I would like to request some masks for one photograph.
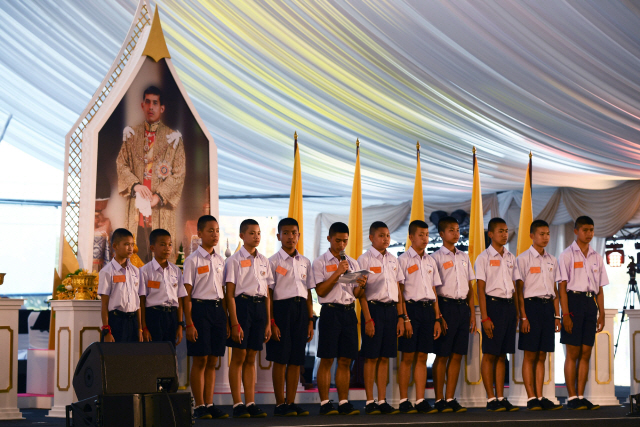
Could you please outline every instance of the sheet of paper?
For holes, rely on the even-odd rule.
[[[367,270],[361,270],[359,271],[349,271],[345,273],[338,279],[337,283],[351,283],[355,282],[357,278],[371,274],[371,272]]]
[[[151,216],[152,212],[151,203],[150,201],[140,196],[138,196],[135,200],[135,206],[144,217],[148,217]]]

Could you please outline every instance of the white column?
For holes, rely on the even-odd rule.
[[[230,393],[229,372],[229,365],[231,354],[231,348],[227,347],[224,356],[218,358],[218,363],[216,369],[215,394],[226,393]]]
[[[524,385],[522,374],[522,366],[524,355],[524,351],[518,349],[519,331],[516,331],[516,353],[513,355],[509,355],[509,368],[510,374],[509,383],[508,400],[515,406],[526,406],[528,397]],[[555,352],[547,353],[547,358],[545,362],[545,373],[543,385],[543,397],[545,397],[554,403],[560,404],[555,395],[555,378],[554,374],[555,364]]]
[[[92,343],[100,340],[101,324],[101,300],[62,300],[60,301],[52,301],[51,306],[55,313],[55,331],[49,331],[55,334],[55,362],[54,395],[53,407],[48,413],[47,417],[66,417],[65,407],[77,400],[72,384],[75,367],[83,351]]]
[[[624,310],[629,320],[629,347],[630,351],[629,355],[630,365],[630,395],[635,395],[640,393],[640,309],[633,310]]]
[[[618,313],[618,309],[605,309],[605,327],[600,333],[596,334],[595,341],[589,367],[589,373],[584,395],[586,399],[596,404],[604,406],[616,406],[620,404],[619,400],[615,397],[613,343],[613,318]]]
[[[462,406],[469,407],[485,407],[487,402],[486,393],[482,382],[481,371],[481,365],[482,353],[481,344],[482,340],[480,331],[481,325],[480,310],[477,305],[475,308],[476,318],[476,331],[469,334],[469,343],[467,355],[462,358],[456,393],[457,400]]]
[[[389,368],[390,370],[388,383],[386,391],[386,397],[389,404],[395,407],[399,406],[400,396],[399,392],[398,373],[398,368],[400,364],[401,360],[402,353],[397,351],[397,357],[389,359]],[[415,386],[413,383],[413,387],[409,387],[409,392],[414,394],[408,394],[409,401],[414,401],[415,393]]]
[[[18,299],[0,298],[0,412],[0,420],[4,420],[23,419],[22,415],[17,406],[18,368],[18,329],[19,317],[18,312],[24,301],[23,299]]]
[[[274,389],[272,379],[272,370],[273,363],[267,360],[266,359],[266,349],[263,345],[263,350],[259,352],[256,356],[256,392],[264,392],[273,393]]]

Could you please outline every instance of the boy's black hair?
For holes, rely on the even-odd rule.
[[[384,222],[380,221],[374,221],[371,225],[370,227],[369,234],[372,235],[379,229],[382,228],[387,228],[388,230],[388,227]]]
[[[586,225],[590,225],[595,226],[594,222],[592,218],[588,216],[581,216],[576,219],[574,227],[575,230],[579,230],[582,226]]]
[[[330,226],[329,231],[329,236],[333,236],[338,233],[344,233],[349,234],[349,230],[348,226],[344,223],[340,222],[335,222]]]
[[[420,220],[415,220],[410,223],[408,231],[409,231],[409,235],[411,235],[415,234],[418,228],[428,229],[429,228],[428,224],[424,221]]]
[[[211,215],[202,215],[198,220],[197,225],[197,229],[198,231],[202,231],[205,227],[207,223],[212,221],[217,222],[217,219]]]
[[[458,221],[453,217],[449,216],[444,216],[446,217],[441,218],[438,223],[438,233],[443,232],[445,231],[447,226],[451,224],[457,224],[459,225]]]
[[[549,228],[549,224],[545,221],[543,220],[536,220],[532,222],[530,228],[530,233],[532,234],[536,232],[538,228],[545,227]]]
[[[143,96],[143,102],[145,99],[147,94],[148,95],[156,95],[159,97],[159,101],[160,105],[164,105],[163,103],[163,99],[162,92],[158,87],[154,86],[150,86],[144,91]]]
[[[170,233],[167,230],[163,229],[155,229],[150,233],[149,238],[149,244],[154,246],[156,242],[159,237],[166,236],[171,237]]]
[[[129,237],[134,237],[132,233],[128,230],[123,228],[118,228],[112,233],[111,240],[111,244],[115,246],[118,242],[124,238]]]
[[[240,225],[240,233],[245,233],[249,226],[252,225],[258,225],[259,227],[259,223],[256,220],[252,219],[246,219],[242,221]]]
[[[282,227],[287,226],[296,226],[299,233],[299,224],[297,220],[292,218],[287,217],[279,221],[277,229],[278,229],[278,234],[282,233],[281,232]]]
[[[498,224],[507,224],[505,220],[501,218],[497,217],[495,217],[490,220],[488,224],[488,232],[493,232]]]

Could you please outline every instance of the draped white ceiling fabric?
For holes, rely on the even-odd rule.
[[[221,196],[288,194],[291,180],[294,129],[300,138],[304,194],[343,197],[350,195],[355,155],[355,139],[361,138],[363,203],[398,203],[411,198],[415,167],[415,141],[421,141],[425,202],[469,200],[472,181],[471,146],[477,146],[483,191],[521,190],[530,149],[534,153],[533,187],[609,188],[624,180],[640,178],[640,4],[632,1],[551,1],[349,0],[345,1],[301,0],[263,2],[212,2],[204,0],[163,0],[157,2],[169,50],[180,77],[219,148],[219,187]],[[136,0],[0,1],[0,130],[12,113],[13,117],[2,140],[62,169],[64,137],[95,91],[117,53],[134,15]]]

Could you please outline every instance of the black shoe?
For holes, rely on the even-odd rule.
[[[567,401],[567,408],[573,410],[586,410],[587,408],[586,404],[583,401],[583,399],[575,398]]]
[[[466,412],[467,410],[468,409],[464,407],[459,404],[455,398],[453,400],[446,402],[448,407],[449,406],[452,410],[454,412],[458,412],[456,413],[462,412]]]
[[[213,419],[225,419],[229,417],[228,413],[225,412],[218,408],[213,404],[212,405],[207,407],[206,409]]]
[[[353,406],[350,402],[346,402],[346,403],[339,405],[338,410],[339,414],[342,415],[359,415],[360,411]]]
[[[385,401],[384,403],[380,404],[378,404],[378,408],[381,414],[391,415],[396,414],[400,412],[398,409],[394,408],[389,404]]]
[[[335,408],[333,405],[332,401],[330,401],[325,404],[321,405],[319,415],[336,415],[339,413]]]
[[[295,411],[295,415],[298,416],[307,416],[309,415],[309,411],[304,409],[298,405],[294,403],[289,405],[290,409],[292,409]]]
[[[365,413],[368,415],[375,415],[382,414],[378,405],[375,401],[366,405],[365,409]]]
[[[416,405],[415,406],[416,410],[421,413],[429,414],[438,412],[438,409],[435,408],[430,405],[426,399],[423,400],[423,401]]]
[[[502,412],[506,411],[506,409],[501,403],[501,402],[496,399],[493,400],[487,403],[486,408],[487,411],[494,412]]]
[[[557,405],[548,399],[544,397],[543,398],[539,400],[541,406],[543,410],[557,410],[562,409],[563,405]]]
[[[244,404],[241,404],[233,408],[233,415],[232,413],[233,418],[248,418],[251,416],[247,408]]]
[[[280,405],[275,406],[274,411],[274,416],[280,416],[287,417],[296,416],[297,414],[296,410],[293,407],[293,405],[289,405],[285,403]]]
[[[193,412],[192,418],[195,419],[211,419],[212,415],[207,411],[207,409],[204,405],[202,406],[196,407]]]
[[[251,418],[260,418],[267,417],[267,414],[254,403],[254,404],[251,405],[246,407],[248,412],[249,413]]]
[[[499,401],[505,409],[506,411],[511,412],[518,411],[519,409],[519,407],[517,407],[511,404],[507,399],[508,398],[502,398],[504,399],[500,400]]]
[[[587,410],[595,410],[600,409],[600,405],[594,404],[585,398],[584,398],[582,399],[581,400],[582,404],[584,404],[585,405]]]
[[[443,399],[440,400],[435,402],[434,407],[438,412],[442,413],[453,412],[453,409],[447,405],[447,402]]]
[[[414,414],[418,413],[417,409],[412,405],[410,401],[407,400],[399,404],[399,412],[400,412],[404,414]]]
[[[536,398],[532,399],[527,402],[527,409],[533,411],[538,411],[542,410],[541,402]]]

